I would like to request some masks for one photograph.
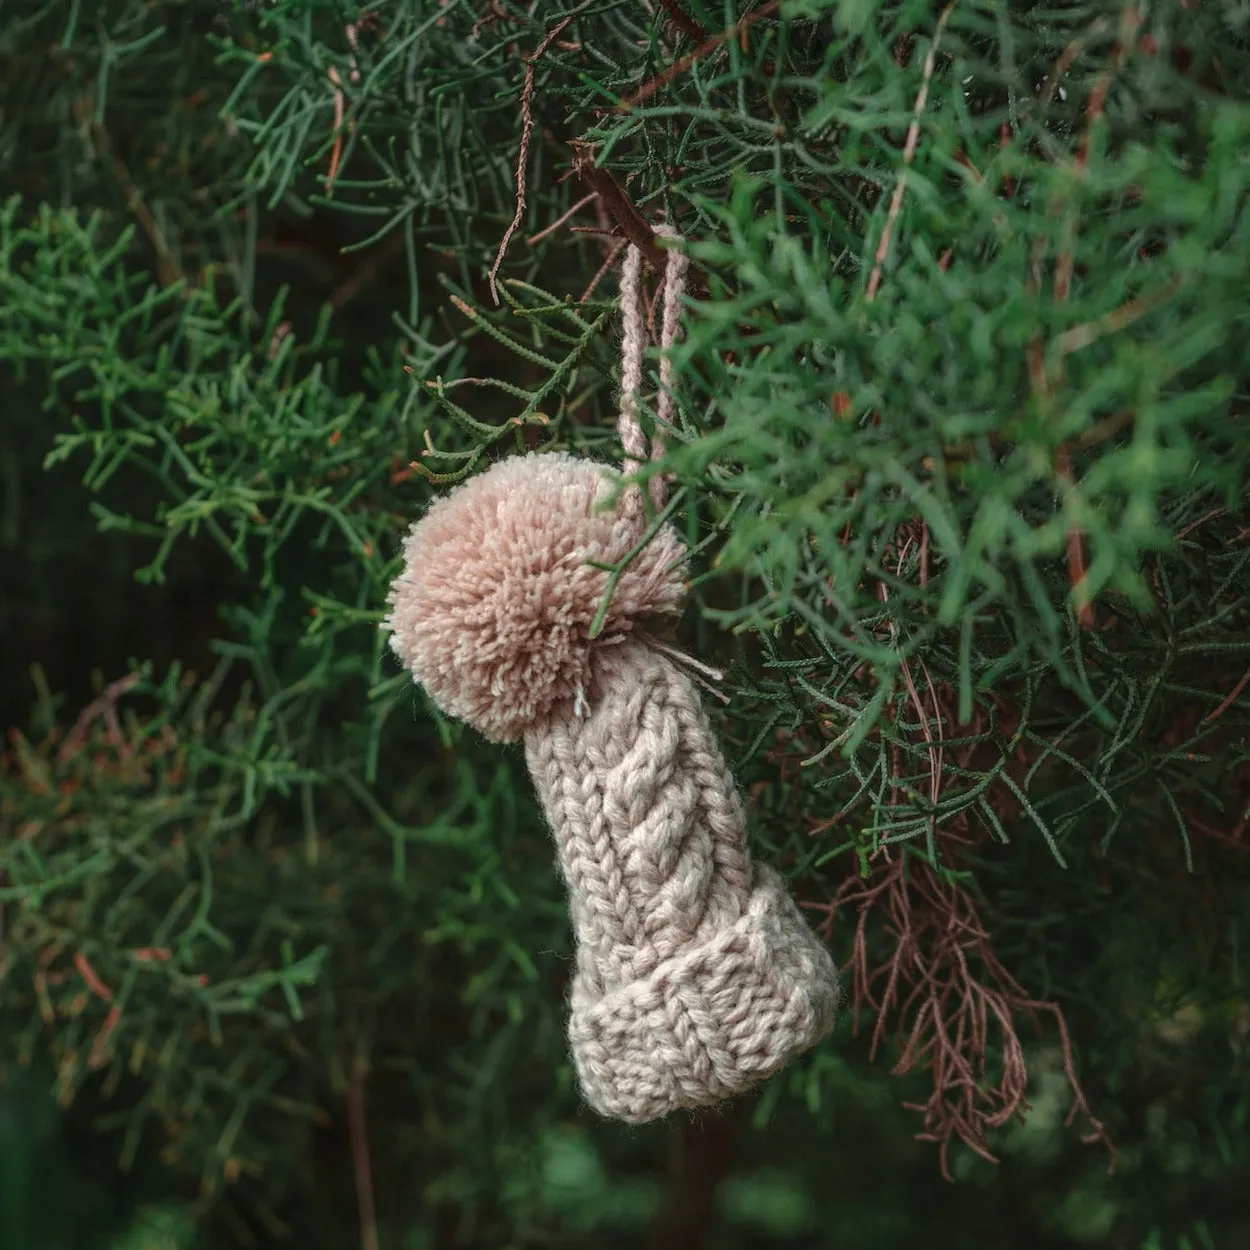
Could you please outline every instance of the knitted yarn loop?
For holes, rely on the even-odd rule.
[[[720,1102],[770,1075],[831,1030],[840,992],[835,966],[773,870],[750,861],[745,811],[688,670],[648,632],[657,619],[679,614],[685,595],[682,542],[667,524],[631,560],[645,524],[645,499],[637,483],[628,485],[616,510],[602,506],[622,476],[613,469],[557,452],[503,460],[434,504],[405,539],[403,568],[390,591],[391,646],[438,706],[497,741],[522,741],[536,790],[553,831],[561,873],[568,887],[576,950],[568,1029],[572,1056],[584,1097],[599,1113],[630,1122],[648,1122],[678,1109]],[[619,432],[628,476],[649,459],[637,409],[647,337],[640,252],[631,246],[622,270],[623,345]],[[660,344],[664,350],[650,459],[659,459],[674,410],[671,349],[677,334],[686,257],[673,245],[665,272]],[[601,629],[592,639],[592,626],[610,586],[605,566],[621,568]],[[651,502],[662,507],[665,481],[659,472],[650,479]]]

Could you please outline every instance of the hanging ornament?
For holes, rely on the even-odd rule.
[[[773,870],[750,859],[743,803],[719,749],[689,669],[701,667],[658,641],[652,631],[680,614],[686,594],[683,543],[667,524],[638,550],[648,526],[641,484],[629,483],[614,509],[603,504],[648,456],[638,413],[646,338],[641,253],[630,246],[622,270],[623,351],[619,429],[625,472],[564,453],[538,453],[503,460],[434,503],[408,534],[386,624],[394,651],[439,708],[497,742],[521,741],[539,798],[554,834],[560,870],[568,887],[576,948],[569,1028],[572,1055],[584,1097],[600,1114],[635,1123],[722,1101],[767,1077],[830,1032],[840,992],[835,966]],[[670,237],[663,296],[660,389],[650,458],[663,456],[662,432],[673,416],[673,347],[688,258]],[[593,629],[611,582],[607,567],[622,567],[597,632]],[[662,508],[666,483],[658,472],[649,480],[653,503]]]

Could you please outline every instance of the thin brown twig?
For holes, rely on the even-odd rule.
[[[344,144],[343,129],[345,118],[345,94],[343,90],[341,78],[336,67],[332,65],[328,68],[327,74],[333,88],[334,110],[334,140],[328,169],[324,179],[325,188],[327,193],[331,191],[339,171]]]
[[[1177,542],[1182,540],[1195,530],[1200,527],[1208,521],[1225,514],[1228,510],[1223,506],[1219,506],[1210,510],[1195,520],[1189,523],[1176,533]]]
[[[595,209],[601,223],[600,228],[574,227],[574,232],[600,234],[610,248],[609,254],[613,259],[618,253],[613,246],[619,236],[640,249],[647,265],[653,272],[662,273],[666,266],[666,249],[660,246],[656,232],[634,204],[627,193],[610,171],[598,165],[590,145],[574,140],[567,142],[572,155],[571,171],[596,196]],[[706,298],[708,291],[707,276],[692,262],[688,269],[686,292],[694,299]]]
[[[920,697],[911,672],[908,659],[903,657],[902,671],[909,698],[919,720],[923,736],[926,742],[930,765],[930,800],[934,811],[930,813],[930,828],[936,823],[936,805],[940,794],[941,766],[938,748],[935,743],[927,714]]]
[[[923,673],[934,712],[934,719],[937,730],[937,740],[927,737],[930,743],[930,749],[934,752],[933,775],[930,798],[935,811],[940,797],[940,782],[943,774],[944,750],[942,743],[945,733],[942,710],[935,684],[927,665],[922,655],[918,655],[917,659]]]
[[[1095,128],[1103,120],[1113,75],[1123,66],[1134,46],[1142,20],[1140,11],[1135,4],[1127,4],[1121,14],[1121,33],[1112,53],[1112,63],[1099,75],[1086,106],[1086,125],[1072,165],[1079,179],[1083,180],[1088,170]],[[1068,298],[1075,267],[1075,240],[1077,213],[1072,211],[1065,222],[1064,237],[1056,264],[1054,283],[1054,293],[1057,300],[1062,301]]]
[[[1182,284],[1180,276],[1173,276],[1157,290],[1129,301],[1117,308],[1090,321],[1071,328],[1060,335],[1056,341],[1059,352],[1064,355],[1086,348],[1105,336],[1118,332],[1153,312],[1167,302]],[[1066,298],[1067,286],[1060,298]],[[1070,286],[1070,272],[1067,281]]]
[[[1000,153],[1005,153],[1010,146],[1013,138],[1012,126],[1005,121],[1000,124],[1000,143],[999,147]],[[1010,173],[1004,173],[1003,178],[1003,190],[1006,198],[1015,198],[1015,181]]]
[[[849,966],[853,982],[854,1029],[862,1007],[876,1015],[868,1054],[873,1058],[893,1020],[903,1046],[892,1072],[899,1076],[922,1066],[932,1074],[932,1092],[926,1104],[905,1104],[925,1117],[920,1139],[938,1143],[943,1175],[949,1179],[949,1146],[957,1137],[982,1157],[994,1161],[986,1130],[1009,1123],[1027,1108],[1028,1070],[1014,1018],[1050,1015],[1057,1025],[1064,1065],[1075,1098],[1067,1122],[1083,1114],[1092,1128],[1083,1140],[1101,1140],[1109,1148],[1113,1169],[1116,1157],[1104,1126],[1093,1115],[1079,1083],[1068,1030],[1060,1006],[1032,999],[997,958],[971,895],[957,882],[944,882],[931,864],[898,856],[864,881],[857,873],[844,882],[827,908],[826,931],[840,910],[853,909],[857,916]],[[869,966],[868,917],[879,908],[894,949],[891,956],[878,966]],[[1000,1033],[1001,1068],[995,1080],[988,1068],[991,1021]]]
[[[347,1102],[349,1135],[359,1213],[361,1250],[379,1250],[380,1244],[377,1222],[364,1097],[363,1061],[358,1053],[353,1059],[348,1087]]]
[[[579,303],[585,304],[590,299],[598,285],[606,274],[611,268],[627,245],[626,240],[618,240],[588,285],[579,298]]]
[[[781,0],[769,0],[747,14],[731,27],[712,36],[686,56],[678,60],[644,84],[639,90],[615,107],[617,112],[625,112],[643,102],[688,71],[694,64],[710,55],[724,44],[742,35],[758,22],[773,16],[780,8]]]
[[[125,162],[114,150],[109,136],[102,124],[94,122],[91,129],[95,146],[111,162],[116,177],[126,197],[128,207],[138,221],[156,253],[158,278],[162,286],[170,286],[185,279],[184,272],[174,259],[164,234],[133,180]]]
[[[533,100],[536,88],[537,65],[546,52],[587,5],[589,0],[585,2],[549,30],[534,52],[525,60],[525,75],[521,98],[522,132],[518,156],[516,177],[517,181],[516,203],[514,216],[503,236],[488,278],[490,292],[496,307],[500,302],[497,285],[497,277],[512,238],[520,227],[527,207],[527,172],[530,146],[534,127]]]
[[[682,33],[694,39],[704,39],[708,38],[708,33],[691,15],[687,13],[678,0],[658,0],[673,26]]]
[[[1213,723],[1231,707],[1250,683],[1250,668],[1248,668],[1226,698],[1210,713],[1204,718],[1199,727],[1204,728]]]
[[[1119,433],[1133,424],[1136,418],[1135,410],[1129,409],[1119,411],[1100,420],[1070,441],[1070,445],[1077,450],[1089,450]],[[943,450],[943,460],[948,466],[976,457],[981,450],[975,443],[961,442],[952,444]],[[985,443],[992,448],[1002,448],[1015,446],[1018,440],[1006,434],[991,432],[985,436]],[[933,457],[925,457],[922,463],[932,472],[938,461]]]
[[[929,723],[929,719],[913,677],[908,658],[904,655],[901,668],[905,684],[911,704],[917,715],[926,744],[930,768],[930,803],[932,809],[929,820],[931,833],[935,828],[937,806],[940,797],[943,766],[942,749],[939,741],[935,740]],[[926,678],[936,714],[940,735],[942,731],[941,714],[936,692],[929,672],[921,657],[920,662]],[[901,577],[906,555],[914,539],[909,537],[898,554],[896,562],[896,572]],[[927,560],[927,526],[922,534],[922,577],[924,565]],[[878,594],[883,603],[888,602],[889,594],[884,581],[878,583]]]
[[[346,110],[346,99],[341,78],[336,67],[332,65],[328,68],[327,75],[332,85],[334,94],[334,140],[329,168],[324,180],[326,193],[331,191],[340,168],[344,144],[343,133]],[[358,22],[346,25],[345,31],[351,50],[349,57],[350,79],[353,83],[359,82],[361,77],[355,57],[359,50],[359,29],[372,29],[376,15],[367,13]]]
[[[1077,212],[1071,212],[1064,223],[1062,240],[1056,265],[1053,290],[1057,301],[1065,301],[1069,296],[1075,269],[1075,241],[1077,222]],[[1091,95],[1087,110],[1088,123],[1074,161],[1074,167],[1079,176],[1083,176],[1088,168],[1094,124],[1104,115],[1106,99],[1110,89],[1111,71],[1107,70],[1097,81]]]
[[[1121,13],[1121,36],[1113,51],[1112,62],[1097,79],[1086,107],[1086,125],[1072,166],[1081,180],[1088,171],[1094,129],[1104,116],[1113,73],[1122,66],[1131,49],[1142,18],[1136,6],[1129,3]],[[1143,299],[1060,336],[1058,385],[1066,375],[1066,354],[1094,342],[1101,334],[1113,332],[1121,319],[1125,325],[1150,311],[1151,306]],[[1079,526],[1072,526],[1067,535],[1068,569],[1080,628],[1093,629],[1097,623],[1087,588],[1088,562],[1086,536]],[[1063,223],[1053,283],[1054,298],[1061,303],[1069,298],[1075,269],[1075,243],[1078,213],[1070,210]],[[1039,394],[1051,395],[1054,387],[1048,373],[1040,337],[1035,338],[1029,349],[1030,375]],[[1074,481],[1070,450],[1065,443],[1056,450],[1056,471],[1062,479]],[[1071,54],[1068,67],[1079,53],[1080,45],[1075,43],[1066,48],[1060,63]],[[1060,76],[1058,68],[1050,83],[1056,88]],[[1040,268],[1040,253],[1034,256]],[[1159,302],[1171,292],[1166,289]]]
[[[63,763],[73,758],[88,741],[92,722],[98,717],[103,717],[111,744],[125,752],[126,748],[116,710],[116,702],[140,682],[139,672],[132,672],[110,683],[98,697],[83,708],[58,752],[58,760]]]
[[[1047,79],[1039,100],[1044,107],[1050,104],[1063,78],[1093,38],[1107,30],[1110,24],[1107,18],[1099,17],[1093,21],[1085,34],[1074,39],[1068,44],[1057,61],[1054,70]]]
[[[85,953],[80,950],[75,953],[73,960],[75,967],[92,993],[104,1001],[111,1002],[114,996],[112,991],[98,976]]]
[[[865,297],[870,302],[874,299],[881,282],[884,265],[905,192],[908,169],[914,160],[919,138],[921,117],[926,106],[930,84],[936,65],[937,50],[945,28],[954,9],[956,0],[951,0],[941,13],[924,63],[922,82],[914,103],[913,115],[906,138],[903,156],[903,166],[895,186],[881,238],[879,242]]]
[[[1077,437],[1074,444],[1078,450],[1088,450],[1132,425],[1136,417],[1135,411],[1130,409],[1120,411],[1096,423],[1083,433]]]
[[[530,236],[526,241],[531,246],[535,244],[556,231],[584,207],[596,199],[597,192],[590,192],[567,209],[561,216],[538,232]]]
[[[114,1003],[110,1008],[103,1024],[94,1039],[89,1053],[88,1068],[96,1072],[107,1064],[112,1055],[109,1043],[122,1018],[122,1008]]]
[[[602,199],[596,191],[594,206],[596,223],[606,237],[602,240],[605,250],[605,256],[613,251],[615,236],[614,224]],[[569,176],[577,176],[576,164],[570,164]]]
[[[1069,528],[1067,536],[1067,559],[1070,584],[1076,606],[1078,623],[1084,629],[1093,629],[1096,623],[1093,606],[1088,593],[1088,561],[1085,535],[1079,526],[1074,525]],[[1073,482],[1074,478],[1070,451],[1065,443],[1056,449],[1056,469],[1061,478]]]
[[[499,0],[491,0],[485,10],[476,20],[470,34],[470,39],[475,40],[488,28],[492,28],[502,22],[506,21],[515,24],[524,23],[527,19],[519,15],[508,13]],[[446,19],[440,19],[439,25]]]
[[[648,265],[656,272],[663,272],[665,264],[665,251],[659,244],[654,230],[610,172],[597,164],[590,146],[573,140],[569,145],[572,152],[572,168],[583,185],[598,196],[600,202],[623,236],[641,251]]]

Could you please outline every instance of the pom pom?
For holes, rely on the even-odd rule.
[[[515,741],[543,723],[556,708],[590,687],[595,650],[619,642],[647,618],[679,614],[685,594],[684,572],[676,566],[684,547],[672,528],[665,525],[627,567],[617,582],[600,636],[592,640],[589,632],[609,586],[610,574],[588,562],[617,565],[642,538],[636,522],[601,506],[620,477],[613,469],[562,453],[544,453],[503,460],[438,501],[411,529],[404,544],[404,568],[392,587],[386,628],[392,632],[391,647],[444,713],[471,724],[493,742]]]

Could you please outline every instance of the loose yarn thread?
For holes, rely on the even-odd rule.
[[[695,681],[720,674],[657,640],[650,624],[679,614],[686,590],[680,569],[685,547],[668,524],[638,549],[646,502],[639,483],[630,483],[615,511],[600,507],[623,476],[615,470],[561,453],[541,453],[502,461],[434,504],[407,536],[403,569],[390,590],[392,647],[438,706],[497,741],[522,741],[535,788],[554,835],[559,869],[568,887],[576,950],[568,1032],[573,1061],[585,1100],[603,1115],[637,1123],[728,1098],[771,1074],[831,1030],[840,993],[835,965],[770,867],[751,863],[743,804],[708,721]],[[649,456],[638,412],[647,337],[640,252],[630,247],[621,274],[622,370],[618,427],[626,477],[661,457],[675,410],[672,347],[676,340],[687,261],[679,245],[669,248],[662,294],[660,389]],[[612,567],[619,569],[599,633],[591,637]],[[661,509],[666,485],[659,472],[649,482],[651,501]]]

